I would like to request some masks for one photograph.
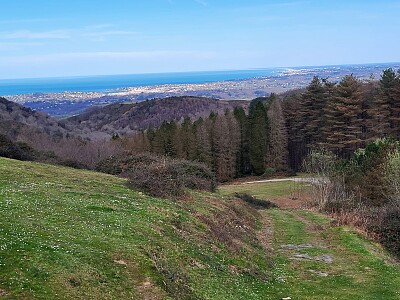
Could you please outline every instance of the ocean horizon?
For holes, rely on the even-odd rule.
[[[78,76],[72,77],[34,78],[20,79],[0,79],[0,96],[6,96],[22,94],[43,93],[84,92],[109,92],[121,88],[144,86],[151,86],[167,84],[198,84],[212,82],[235,80],[241,80],[261,77],[278,76],[281,72],[288,68],[267,68],[263,69],[236,70],[222,71],[206,71],[184,72],[158,73],[133,74],[111,75]]]
[[[370,64],[334,65],[324,66],[283,67],[237,70],[211,71],[178,72],[162,73],[128,74],[114,75],[99,75],[85,76],[63,77],[37,78],[15,79],[0,79],[0,96],[8,96],[24,94],[45,93],[80,92],[98,92],[105,93],[114,91],[123,88],[142,86],[152,86],[168,84],[199,84],[213,82],[243,80],[264,77],[282,76],[291,71],[308,71],[322,69],[336,69],[345,68],[350,66],[369,67],[373,66],[377,68],[381,68],[392,66],[399,63],[372,63]]]

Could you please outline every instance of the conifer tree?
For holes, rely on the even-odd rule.
[[[382,111],[378,115],[381,121],[386,118],[387,122],[383,128],[387,131],[387,135],[400,140],[400,86],[400,71],[398,71],[397,76],[393,69],[389,68],[389,69],[383,71],[380,81],[380,92],[377,104],[381,107]],[[386,113],[383,111],[385,109]]]
[[[238,132],[238,128],[235,120],[228,114],[224,115],[218,115],[215,120],[214,127],[213,142],[215,149],[215,170],[218,181],[223,182],[234,178],[236,174],[236,158],[238,147],[238,139],[236,139]]]
[[[252,170],[255,175],[260,175],[264,173],[265,169],[265,161],[266,151],[268,139],[268,119],[267,115],[266,110],[262,102],[258,100],[254,102],[250,105],[249,114],[249,153]]]
[[[266,166],[278,170],[286,170],[288,166],[288,136],[286,127],[285,118],[282,110],[281,101],[274,93],[270,97],[272,101],[268,111],[268,118],[270,126],[269,136],[269,140],[266,158]]]
[[[204,120],[201,118],[195,122],[196,132],[196,144],[197,152],[196,156],[199,161],[204,163],[211,168],[213,167],[212,147],[211,142],[211,132],[212,122],[209,118]]]
[[[329,81],[320,79],[319,77],[315,76],[306,89],[304,93],[302,93],[300,111],[298,112],[298,116],[301,136],[298,137],[305,141],[306,145],[308,148],[320,142],[323,138],[321,135],[321,129],[326,127],[325,110],[330,90],[331,85]]]
[[[363,113],[364,102],[361,82],[353,76],[349,75],[344,77],[341,81],[335,88],[334,96],[329,103],[326,112],[326,116],[330,133],[324,144],[326,147],[341,157],[345,158],[349,158],[354,151],[359,148],[364,146],[363,133],[363,128],[365,125],[365,119],[363,119]]]
[[[185,117],[182,123],[179,128],[179,133],[177,138],[178,140],[176,143],[179,154],[178,156],[185,159],[190,160],[194,160],[195,158],[196,147],[195,139],[195,135],[193,129],[193,125],[191,120],[189,117]]]
[[[239,150],[237,154],[237,176],[247,175],[251,173],[251,167],[249,153],[249,132],[248,119],[244,110],[242,107],[236,107],[234,110],[234,115],[238,123],[239,130],[240,134],[240,139]]]

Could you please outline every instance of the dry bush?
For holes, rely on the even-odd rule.
[[[183,196],[185,188],[198,190],[215,191],[216,185],[215,175],[207,166],[201,163],[178,159],[167,158],[145,153],[135,155],[131,154],[120,155],[119,157],[111,157],[97,164],[96,170],[103,172],[126,177],[129,179],[129,185],[137,189],[145,192],[151,195],[161,197],[172,197],[174,198]]]
[[[184,185],[178,170],[165,161],[160,161],[149,164],[133,165],[126,173],[126,175],[129,179],[129,185],[150,195],[158,197],[174,198],[182,196],[184,193]]]
[[[303,168],[306,173],[313,174],[315,177],[312,183],[312,187],[310,191],[312,200],[316,203],[319,209],[323,210],[327,209],[330,210],[339,209],[353,198],[352,194],[346,187],[343,173],[339,171],[338,166],[340,161],[336,155],[322,148],[320,149],[313,149],[306,158],[303,163]]]
[[[102,140],[90,141],[75,137],[59,136],[51,136],[44,133],[26,130],[19,135],[18,139],[28,144],[36,150],[43,152],[47,152],[50,161],[64,165],[75,167],[94,169],[95,166],[101,161],[111,156],[120,154],[122,152],[122,148],[118,141],[112,140]],[[44,156],[42,160],[47,160]]]

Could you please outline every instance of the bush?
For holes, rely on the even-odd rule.
[[[211,169],[204,164],[185,160],[173,160],[173,168],[177,170],[182,180],[184,187],[195,190],[204,190],[214,192],[217,186],[215,176]]]
[[[31,147],[24,143],[14,142],[6,136],[4,135],[0,135],[0,156],[19,160],[33,160],[35,157],[35,152]]]
[[[120,175],[129,179],[129,185],[150,195],[161,197],[178,197],[183,195],[185,188],[198,190],[215,191],[216,187],[216,182],[214,173],[205,165],[201,163],[184,160],[167,158],[145,153],[146,154],[129,155],[118,157],[112,157],[99,163],[95,169],[99,171],[115,175]]]
[[[268,169],[267,167],[263,175],[269,177],[274,175],[275,173],[276,175],[277,170],[274,168],[269,167]]]
[[[361,228],[390,251],[400,258],[400,147],[398,142],[390,139],[379,139],[369,144],[365,149],[358,149],[350,160],[337,162],[323,151],[319,153],[312,152],[306,160],[307,171],[312,171],[321,177],[325,174],[326,178],[314,184],[313,190],[319,192],[314,194],[319,201],[320,209],[333,213],[337,218],[345,223]]]
[[[158,162],[154,162],[150,164],[145,164],[135,165],[125,174],[129,180],[129,185],[150,195],[158,197],[171,197],[175,198],[183,195],[184,191],[184,184],[181,176],[178,170],[169,164],[160,161]]]
[[[235,197],[236,197],[257,208],[264,208],[268,209],[270,208],[274,208],[278,207],[276,204],[268,200],[261,200],[249,194],[245,193],[235,193]]]
[[[95,168],[97,171],[113,175],[120,175],[125,173],[129,171],[135,166],[140,165],[148,165],[153,163],[159,161],[159,157],[149,154],[137,154],[135,155],[128,154],[120,156],[112,156],[106,159],[101,161],[97,164]]]
[[[400,206],[389,206],[383,210],[380,219],[381,223],[378,229],[379,236],[382,244],[391,252],[400,258]]]
[[[105,173],[113,175],[120,175],[123,171],[122,167],[118,158],[113,156],[109,158],[101,161],[95,166],[95,170],[99,172]]]
[[[398,150],[393,152],[388,155],[387,160],[384,167],[384,181],[387,187],[388,197],[393,203],[400,204],[400,151]]]

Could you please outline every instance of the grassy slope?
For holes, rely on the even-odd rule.
[[[252,284],[259,284],[267,278],[269,268],[265,252],[254,235],[257,227],[256,212],[235,201],[226,201],[208,194],[193,194],[193,199],[179,202],[148,197],[125,187],[125,180],[102,174],[33,163],[29,163],[0,158],[0,295],[5,299],[165,299],[170,296],[179,299],[228,299],[253,297],[261,299],[261,291],[253,291]]]
[[[385,262],[386,257],[378,246],[366,241],[347,228],[330,226],[330,221],[323,216],[300,210],[272,210],[259,213],[234,200],[216,195],[193,193],[191,199],[179,202],[148,197],[125,188],[125,180],[103,174],[11,160],[0,158],[0,299],[278,299],[289,296],[293,299],[348,299],[351,294],[353,299],[399,299],[396,288],[400,285],[399,268]],[[315,256],[327,253],[335,260],[330,264],[313,261],[294,261],[290,259],[298,252]],[[281,245],[309,243],[314,247],[298,251],[281,249]],[[264,245],[272,238],[271,249],[266,252],[258,238],[263,237]],[[257,233],[269,220],[272,224],[272,236],[268,227]],[[309,270],[327,272],[327,278],[317,275]]]

